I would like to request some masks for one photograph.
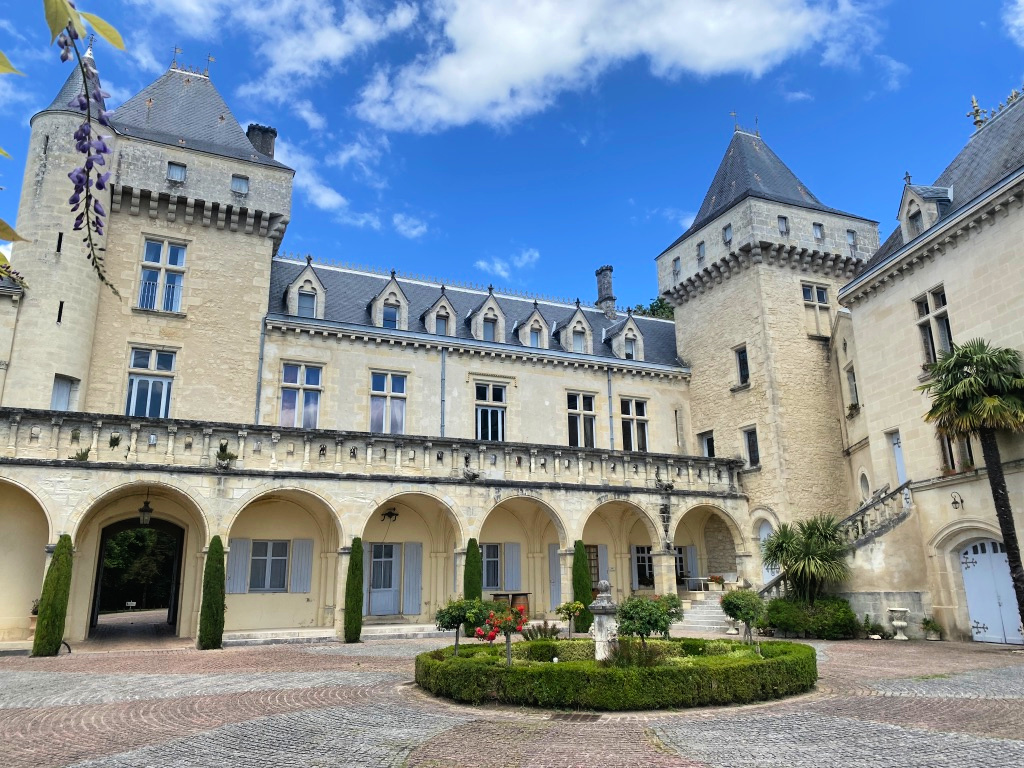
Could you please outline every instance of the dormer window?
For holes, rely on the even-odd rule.
[[[238,175],[232,175],[231,182],[231,190],[232,192],[245,195],[249,193],[249,177]]]
[[[634,339],[628,338],[625,341],[625,359],[635,359],[636,343]]]
[[[303,291],[298,291],[297,316],[308,318],[316,318],[316,294],[311,292]]]
[[[539,348],[541,345],[541,332],[540,328],[532,328],[530,331],[530,346],[534,348]]]
[[[575,330],[572,335],[573,352],[580,353],[584,353],[586,344],[586,335],[584,331],[580,330]]]
[[[911,234],[914,238],[924,232],[923,216],[922,212],[919,210],[908,216],[908,223]]]
[[[732,244],[731,243],[733,238],[733,232],[732,228],[731,223],[723,226],[722,233],[723,243],[728,246]]]
[[[186,165],[174,162],[168,162],[167,169],[167,180],[174,182],[183,183],[186,179]]]
[[[382,327],[388,329],[397,329],[398,325],[398,314],[399,310],[398,306],[388,305],[383,306],[382,323]]]
[[[448,336],[448,324],[449,318],[447,314],[439,314],[436,316],[435,325],[435,331],[437,335]]]
[[[483,341],[493,342],[496,341],[497,323],[497,319],[485,318],[483,322]]]

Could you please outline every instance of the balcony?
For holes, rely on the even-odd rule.
[[[0,408],[0,446],[5,460],[23,463],[58,462],[63,466],[86,465],[123,466],[231,473],[355,477],[447,483],[520,484],[649,489],[664,493],[739,494],[741,460],[639,453],[545,445],[485,442],[443,437],[390,435],[179,420],[145,419],[124,416]],[[220,450],[235,454],[236,458],[218,462],[217,455]]]

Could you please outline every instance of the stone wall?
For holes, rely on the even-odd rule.
[[[707,557],[707,570],[710,575],[735,574],[737,570],[736,550],[732,536],[726,525],[722,519],[714,515],[709,518],[704,530],[704,534]]]

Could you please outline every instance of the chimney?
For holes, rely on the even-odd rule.
[[[612,292],[612,276],[613,268],[609,265],[605,265],[596,270],[598,293],[597,305],[609,319],[616,319],[617,315],[615,303],[616,299]]]
[[[246,133],[247,137],[257,151],[271,158],[274,158],[274,148],[277,135],[277,130],[272,127],[252,123],[248,125]]]

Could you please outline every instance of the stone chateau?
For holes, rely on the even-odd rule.
[[[97,281],[72,230],[67,172],[77,164],[72,135],[81,117],[66,106],[83,86],[76,70],[49,107],[33,117],[17,229],[31,241],[15,244],[11,260],[29,286],[0,285],[0,639],[24,638],[52,547],[63,532],[72,536],[76,552],[66,639],[82,641],[97,623],[104,546],[114,533],[145,523],[174,535],[178,549],[168,621],[179,636],[195,637],[206,545],[217,534],[227,543],[227,631],[339,631],[352,538],[364,541],[366,624],[428,624],[439,605],[462,591],[463,557],[470,537],[482,543],[485,593],[520,593],[538,618],[570,596],[574,541],[583,539],[593,580],[609,579],[616,600],[635,592],[701,596],[713,577],[775,591],[778,578],[762,567],[758,543],[781,523],[828,511],[842,519],[852,547],[852,576],[843,588],[857,612],[885,622],[888,607],[909,608],[911,634],[924,614],[936,616],[953,639],[1022,643],[1009,575],[978,445],[943,441],[923,420],[922,367],[953,342],[979,337],[1024,351],[1024,108],[1016,98],[985,120],[980,113],[963,149],[932,185],[907,184],[893,207],[899,226],[879,245],[878,223],[824,205],[758,135],[736,129],[693,225],[656,258],[658,291],[675,306],[675,321],[635,316],[616,308],[610,265],[596,269],[596,302],[564,302],[284,256],[294,172],[274,159],[275,129],[239,124],[207,75],[174,66],[114,112],[105,267],[121,298]],[[1024,529],[1024,440],[1006,437],[1001,448],[1019,529]]]

